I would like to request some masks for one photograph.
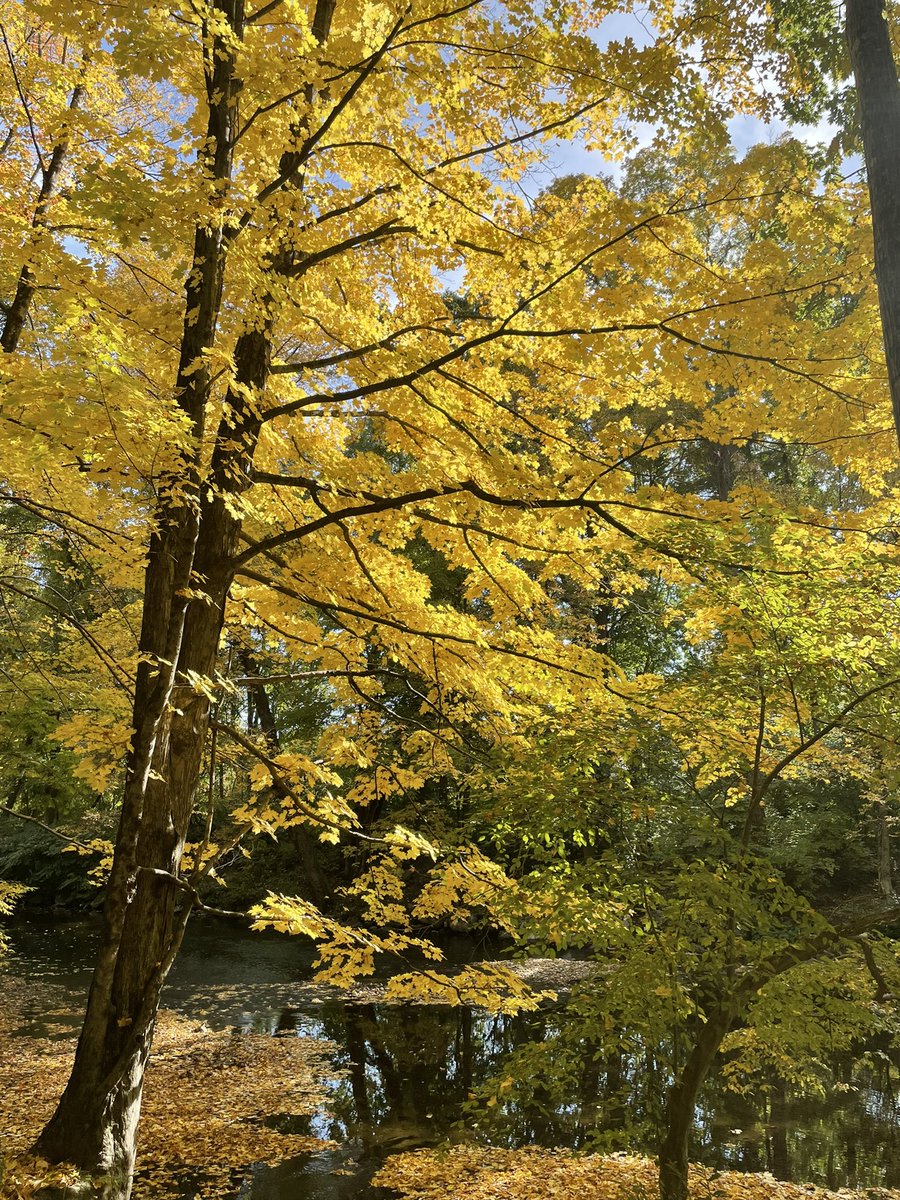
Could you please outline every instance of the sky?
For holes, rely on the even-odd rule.
[[[737,158],[742,158],[751,146],[761,143],[770,143],[787,133],[810,145],[829,144],[838,128],[825,119],[814,125],[791,125],[779,120],[765,122],[754,116],[736,116],[728,122],[728,129]],[[545,187],[553,176],[581,173],[590,174],[604,173],[617,178],[620,173],[619,165],[611,162],[598,152],[587,150],[583,144],[560,139],[552,146],[547,176],[540,185]],[[638,7],[634,12],[615,12],[604,18],[592,38],[603,49],[613,41],[630,38],[637,50],[653,44],[655,33],[648,15]],[[634,128],[642,147],[652,143],[655,127],[648,124],[636,124]]]

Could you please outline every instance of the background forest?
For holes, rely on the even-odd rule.
[[[486,930],[528,956],[569,955],[601,965],[570,993],[566,1034],[523,1045],[471,1101],[498,1110],[540,1090],[564,1103],[587,1067],[624,1050],[652,1054],[668,1087],[658,1126],[662,1200],[685,1200],[692,1123],[703,1081],[721,1067],[734,1089],[819,1085],[825,1057],[897,1035],[896,863],[900,585],[898,439],[900,339],[900,95],[889,41],[899,22],[871,1],[785,3],[604,5],[364,0],[154,3],[140,9],[3,0],[0,4],[0,295],[2,302],[0,525],[0,905],[103,911],[97,964],[72,1076],[36,1147],[48,1160],[128,1179],[160,992],[193,912],[315,938],[321,979],[345,987],[392,962],[388,998],[527,1012],[548,1001],[502,965],[445,966],[442,935]],[[739,153],[732,138],[758,127],[767,136]]]

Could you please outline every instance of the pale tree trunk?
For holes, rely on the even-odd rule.
[[[880,801],[875,803],[874,808],[876,827],[877,849],[877,874],[878,888],[882,898],[887,904],[895,899],[892,871],[892,853],[891,824],[887,809],[884,803]]]
[[[873,225],[876,273],[888,375],[895,426],[900,440],[900,90],[882,0],[846,0],[846,38],[857,89]]]

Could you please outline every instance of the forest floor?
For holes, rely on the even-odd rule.
[[[236,1191],[235,1178],[256,1162],[273,1163],[326,1148],[330,1143],[306,1133],[281,1131],[302,1128],[326,1101],[324,1079],[336,1073],[329,1057],[334,1045],[324,1040],[217,1031],[171,1012],[160,1012],[151,1063],[146,1076],[134,1200],[171,1195],[175,1181],[203,1178],[198,1193],[205,1199]],[[48,1171],[47,1165],[27,1152],[53,1110],[71,1069],[75,1040],[69,1030],[47,1023],[41,1036],[23,1034],[18,1017],[23,996],[23,986],[0,975],[0,1200],[19,1200],[46,1186],[74,1186],[78,1176],[64,1170]]]
[[[530,1147],[514,1150],[464,1145],[445,1150],[421,1150],[392,1156],[372,1181],[375,1185],[395,1190],[399,1200],[614,1200],[658,1200],[656,1164],[651,1159],[623,1154],[601,1156]],[[876,1189],[831,1192],[816,1186],[783,1182],[769,1175],[714,1171],[692,1165],[689,1184],[691,1200],[861,1200],[900,1200],[900,1190]]]

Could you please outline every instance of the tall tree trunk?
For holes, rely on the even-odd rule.
[[[211,384],[203,353],[214,343],[221,304],[225,246],[222,229],[203,224],[195,232],[192,267],[186,283],[184,327],[174,395],[190,423],[192,444],[176,477],[164,483],[148,555],[129,756],[115,852],[104,904],[104,927],[72,1073],[58,1107],[38,1139],[36,1150],[53,1161],[66,1161],[121,1181],[120,1194],[126,1194],[134,1163],[143,1081],[161,988],[181,941],[191,904],[176,912],[181,858],[203,756],[208,720],[208,699],[188,686],[192,674],[213,675],[239,529],[224,497],[247,486],[247,459],[255,444],[252,421],[239,450],[219,433],[208,477],[201,477],[200,457]],[[216,34],[215,68],[208,80],[207,171],[224,187],[230,177],[237,91],[232,43]],[[268,336],[266,331],[240,337],[235,351],[237,383],[262,388],[268,369]],[[241,36],[244,0],[218,0],[217,6],[233,34]],[[243,395],[228,395],[225,410],[241,413],[247,405]],[[205,600],[191,600],[198,579],[204,581]]]
[[[892,852],[890,820],[885,804],[881,801],[877,801],[874,806],[877,844],[877,874],[878,888],[883,900],[888,904],[895,899],[892,871]]]
[[[192,561],[194,578],[203,579],[206,599],[192,602],[187,609],[178,653],[174,658],[176,677],[158,732],[141,807],[123,806],[124,835],[117,844],[117,858],[132,864],[124,890],[111,878],[106,917],[106,931],[72,1075],[58,1108],[39,1139],[38,1149],[47,1156],[124,1177],[133,1169],[143,1079],[161,987],[179,947],[191,906],[190,900],[177,914],[178,873],[202,762],[209,717],[209,699],[180,681],[196,676],[213,676],[241,525],[226,502],[226,493],[235,494],[247,478],[247,461],[238,475],[232,449],[213,453],[211,497],[200,506]],[[263,386],[268,370],[268,331],[257,331],[238,340],[237,390],[226,398],[225,411],[239,412],[241,386]],[[246,440],[234,438],[232,426],[218,444],[242,444],[241,456],[251,454],[258,428],[250,417],[245,423]],[[139,692],[135,710],[135,729],[145,719],[139,705],[148,703],[145,692]],[[129,850],[131,824],[138,822],[133,855]],[[156,580],[149,577],[155,563],[148,568],[148,593]]]
[[[873,224],[876,274],[894,422],[900,440],[900,90],[882,0],[846,0],[846,38],[857,89]]]
[[[185,314],[175,395],[192,428],[192,446],[175,478],[164,486],[145,576],[144,610],[133,714],[133,734],[117,840],[104,911],[104,929],[71,1078],[35,1149],[47,1157],[127,1181],[133,1169],[143,1083],[161,988],[181,941],[193,900],[176,912],[177,895],[190,890],[178,876],[202,761],[209,721],[209,699],[189,681],[213,677],[241,531],[240,506],[234,502],[248,486],[261,425],[261,402],[271,370],[272,308],[268,295],[261,298],[233,350],[234,380],[215,410],[220,415],[209,466],[204,470],[201,457],[207,416],[213,398],[207,351],[214,344],[222,300],[227,238],[222,226],[204,223],[196,228],[192,266],[187,278]],[[231,178],[241,83],[235,71],[236,49],[244,36],[244,0],[213,0],[223,32],[209,24],[211,72],[205,74],[208,117],[203,164],[208,178],[224,196]],[[321,43],[329,34],[334,0],[318,0],[312,32]],[[270,262],[273,274],[294,269],[290,251],[281,249]],[[282,156],[283,175],[288,180],[303,164],[298,150]]]
[[[733,1014],[729,1008],[712,1011],[705,1023],[698,1025],[695,1040],[683,1068],[671,1086],[666,1103],[666,1132],[659,1151],[659,1188],[661,1200],[687,1200],[688,1189],[689,1141],[699,1091],[715,1059],[725,1035],[730,1027]]]

